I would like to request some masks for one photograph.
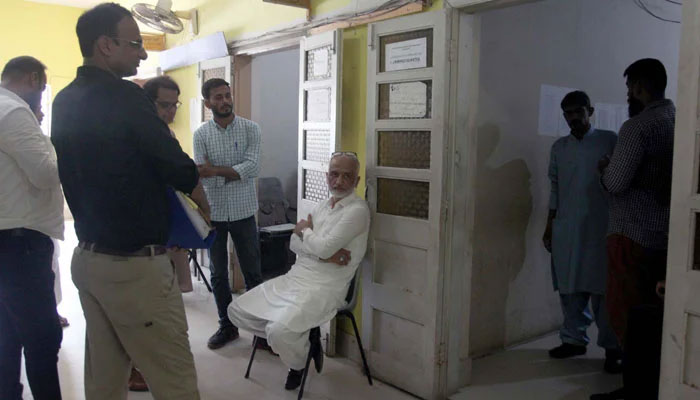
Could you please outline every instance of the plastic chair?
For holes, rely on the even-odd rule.
[[[362,360],[365,374],[368,379],[369,385],[373,385],[373,382],[360,337],[355,318],[352,312],[357,302],[357,296],[359,288],[361,265],[357,267],[355,275],[351,281],[346,298],[346,304],[337,310],[337,316],[345,316],[351,319]],[[312,354],[313,346],[310,346],[306,361],[298,396],[298,400],[302,399],[306,380],[309,370]],[[246,372],[245,378],[248,379],[257,348],[257,343],[258,337],[254,336],[253,349]],[[320,327],[316,327],[310,330],[309,339],[316,332],[320,332]]]

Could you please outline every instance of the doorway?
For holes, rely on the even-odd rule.
[[[550,258],[541,241],[547,219],[550,187],[547,171],[551,146],[558,139],[569,134],[559,107],[562,96],[573,89],[588,92],[595,109],[593,127],[617,131],[626,118],[626,90],[623,72],[628,65],[641,58],[652,57],[663,61],[668,74],[667,97],[676,101],[681,30],[679,24],[656,19],[632,2],[597,0],[543,0],[497,9],[461,14],[456,99],[468,92],[468,108],[457,102],[455,117],[456,152],[469,155],[466,170],[471,170],[464,207],[473,210],[470,271],[471,283],[469,322],[469,356],[474,359],[550,334],[559,328],[562,318],[557,292],[553,292]],[[681,9],[676,4],[659,4],[657,11],[669,19],[680,19]],[[522,380],[535,361],[549,361],[544,348],[522,363]],[[569,387],[570,398],[586,384]],[[552,392],[533,394],[533,398],[551,398]],[[474,362],[472,376],[479,376],[479,362]],[[596,347],[594,334],[589,347]],[[497,385],[513,383],[500,380]]]

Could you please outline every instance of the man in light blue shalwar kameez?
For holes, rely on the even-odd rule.
[[[545,246],[552,254],[552,270],[554,289],[559,291],[564,318],[560,333],[562,344],[548,352],[552,358],[565,358],[585,354],[589,339],[586,332],[593,319],[589,307],[590,301],[598,330],[598,345],[606,349],[605,370],[612,373],[620,372],[620,353],[616,336],[610,327],[604,299],[607,272],[606,233],[608,221],[608,198],[601,185],[597,164],[600,159],[613,153],[617,138],[613,132],[593,129],[589,120],[593,112],[588,96],[584,92],[576,91],[566,95],[561,104],[564,115],[571,130],[571,134],[556,141],[552,146],[549,170],[551,185],[550,208],[546,231],[543,239]]]

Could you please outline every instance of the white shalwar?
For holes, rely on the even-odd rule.
[[[304,368],[309,348],[308,333],[311,329],[330,321],[344,304],[350,282],[366,250],[370,219],[370,213],[365,201],[353,193],[338,202],[332,208],[330,199],[319,204],[312,213],[313,229],[308,228],[303,231],[303,240],[295,234],[291,238],[290,249],[297,254],[297,260],[288,273],[263,283],[236,299],[228,308],[229,317],[234,325],[267,339],[270,346],[290,368],[298,370]],[[350,251],[350,262],[344,266],[320,260],[329,258],[341,249]]]

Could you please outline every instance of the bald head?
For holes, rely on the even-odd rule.
[[[360,166],[358,158],[352,154],[345,153],[341,153],[332,157],[329,164],[329,169],[327,175],[327,181],[328,187],[331,193],[336,200],[341,199],[351,194],[357,186],[359,182],[359,170]]]

